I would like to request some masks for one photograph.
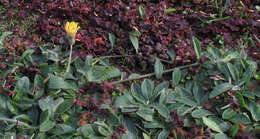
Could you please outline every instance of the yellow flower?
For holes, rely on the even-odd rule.
[[[66,22],[65,27],[65,29],[67,33],[67,35],[73,38],[75,38],[75,36],[77,32],[80,27],[79,27],[77,22],[71,21],[73,22]]]

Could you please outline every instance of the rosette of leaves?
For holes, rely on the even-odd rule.
[[[226,51],[215,48],[208,48],[204,54],[207,56],[208,60],[201,64],[202,68],[200,72],[194,76],[189,80],[187,80],[184,70],[177,69],[173,72],[172,83],[174,90],[168,97],[168,103],[172,103],[172,107],[177,110],[177,114],[184,117],[184,126],[190,127],[192,122],[194,122],[198,125],[211,128],[212,134],[215,138],[232,137],[244,135],[247,136],[253,136],[254,131],[259,130],[259,124],[260,106],[257,102],[259,101],[259,93],[260,89],[257,85],[257,81],[253,78],[257,70],[257,65],[255,62],[248,60],[244,54],[242,48],[240,54],[238,51],[234,52]],[[239,130],[244,132],[243,133],[237,134]],[[210,105],[211,108],[207,108],[205,105]],[[202,53],[198,53],[200,57]],[[196,47],[201,47],[197,45]],[[181,81],[186,83],[181,83]]]
[[[23,52],[21,58],[16,60],[14,64],[7,64],[6,70],[1,70],[0,74],[3,79],[0,84],[1,86],[7,82],[6,76],[10,75],[14,77],[16,81],[13,86],[12,90],[1,90],[0,97],[0,138],[7,138],[12,136],[16,139],[16,136],[31,137],[35,136],[38,138],[43,138],[50,137],[54,138],[69,137],[73,137],[78,135],[77,128],[80,128],[75,121],[79,121],[80,117],[79,113],[82,111],[82,107],[73,105],[76,94],[81,86],[89,83],[90,82],[96,82],[100,83],[106,80],[119,75],[120,71],[109,64],[108,60],[102,59],[94,59],[89,55],[84,61],[76,57],[73,62],[70,72],[64,74],[65,70],[64,67],[67,56],[67,53],[63,51],[61,46],[57,46],[53,49],[50,49],[47,44],[41,46],[39,51],[29,49]],[[35,73],[28,70],[30,68],[34,68],[41,72]],[[16,73],[16,69],[23,69],[23,72]],[[7,93],[11,93],[10,97]]]
[[[136,83],[132,83],[130,92],[125,92],[124,95],[120,96],[115,100],[115,104],[121,111],[123,115],[124,119],[125,126],[127,127],[127,131],[126,136],[129,138],[139,138],[144,136],[142,135],[146,135],[152,138],[157,138],[161,139],[165,138],[169,135],[172,128],[170,124],[173,120],[170,115],[171,110],[167,104],[167,96],[171,93],[168,89],[169,84],[167,81],[163,82],[156,86],[154,85],[153,81],[149,80],[150,79],[145,79],[140,85]]]

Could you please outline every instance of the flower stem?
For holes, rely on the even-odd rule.
[[[72,57],[72,48],[73,44],[71,44],[70,47],[69,59],[66,71],[66,73],[69,72],[70,68],[71,61]]]
[[[133,78],[129,78],[124,80],[114,81],[115,82],[110,82],[111,85],[113,85],[126,82],[134,80],[136,80],[144,78],[150,77],[155,75],[155,73],[148,73],[150,74],[141,75],[137,77]],[[195,63],[188,65],[181,66],[170,69],[163,71],[163,74],[168,73],[173,71],[177,68],[181,69],[197,66],[201,65],[200,64],[196,62],[197,63]]]

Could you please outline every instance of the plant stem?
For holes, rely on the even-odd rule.
[[[130,81],[135,80],[142,79],[143,78],[150,77],[155,75],[155,73],[148,73],[150,74],[141,75],[135,78],[132,78],[128,79],[130,78],[127,79],[118,81],[110,82],[111,85],[113,85],[121,83]],[[189,65],[181,66],[170,69],[163,71],[163,74],[174,71],[176,68],[182,69],[190,67],[198,66],[200,64],[196,62],[196,63],[191,64]]]
[[[72,57],[72,45],[73,47],[72,43],[70,46],[70,50],[69,59],[66,71],[66,73],[69,72],[70,68],[71,61]]]
[[[17,125],[28,127],[32,127],[26,123],[16,120],[12,119],[4,118],[0,118],[0,121],[6,121],[10,122],[17,123]]]

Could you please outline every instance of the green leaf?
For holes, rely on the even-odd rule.
[[[223,133],[219,133],[215,135],[214,139],[229,139],[226,134]]]
[[[151,96],[150,101],[154,101],[161,93],[162,90],[166,88],[168,88],[169,84],[169,82],[167,81],[165,81],[161,83],[155,87],[152,97]]]
[[[252,117],[255,121],[259,121],[260,119],[260,108],[259,104],[256,103],[256,102],[249,100],[248,104],[247,102],[247,107],[249,110],[252,116]]]
[[[140,74],[132,73],[134,74],[132,74],[127,78],[130,79],[136,78],[140,76]]]
[[[191,117],[197,118],[201,118],[206,116],[213,115],[213,113],[207,110],[203,109],[196,109],[198,110],[194,110],[191,115],[193,116]]]
[[[255,75],[257,68],[257,64],[256,63],[251,61],[247,61],[248,65],[248,66],[246,70],[243,75],[243,81],[248,82],[249,82],[251,78]]]
[[[144,79],[144,80],[141,85],[141,90],[144,97],[148,100],[149,100],[152,95],[154,87],[154,83],[150,80],[148,79]]]
[[[154,110],[149,108],[144,107],[140,107],[136,113],[136,114],[142,118],[147,121],[153,121],[153,118]]]
[[[116,38],[114,34],[113,33],[109,33],[109,40],[111,45],[111,49],[109,50],[113,50],[115,44],[115,40]]]
[[[225,110],[222,114],[222,118],[228,120],[235,116],[237,113],[233,110],[229,108]]]
[[[177,108],[177,114],[180,116],[185,116],[186,114],[191,112],[194,108],[195,107],[190,107],[185,105],[184,103],[183,105]]]
[[[146,99],[141,90],[140,86],[136,83],[132,83],[131,86],[131,92],[134,98],[138,101],[144,104],[146,104],[147,99]]]
[[[243,114],[238,114],[236,115],[232,118],[230,120],[231,122],[236,123],[240,122],[244,124],[250,124],[251,123],[250,119],[245,115]]]
[[[51,130],[51,133],[55,135],[60,135],[74,132],[75,129],[71,126],[70,125],[62,124],[57,124],[54,129]]]
[[[172,80],[173,86],[177,86],[179,83],[181,79],[181,70],[178,68],[177,68],[173,71],[172,76]]]
[[[109,136],[112,135],[112,132],[106,128],[105,128],[101,126],[98,127],[98,131],[101,135],[105,136]]]
[[[144,18],[144,16],[146,13],[146,12],[143,6],[140,5],[139,8],[139,12],[142,18]]]
[[[136,37],[138,37],[142,34],[139,32],[140,31],[136,29],[135,31],[131,32],[130,31],[130,35]]]
[[[178,11],[174,8],[167,8],[169,9],[165,9],[164,12],[166,14],[171,13],[169,12],[174,12]]]
[[[227,63],[227,66],[232,77],[234,81],[238,81],[239,77],[239,73],[237,68],[232,64],[231,63]]]
[[[50,84],[48,84],[50,89],[70,89],[71,88],[69,84],[66,82],[65,82],[63,78],[57,76],[53,76],[53,74],[50,78],[49,83]]]
[[[93,134],[95,134],[95,132],[91,125],[92,124],[86,124],[81,127],[80,128],[79,132],[78,130],[79,134],[81,134],[82,135],[88,139],[90,139],[86,137],[88,137]]]
[[[29,93],[30,91],[30,82],[28,77],[25,76],[20,79],[18,81],[16,85],[16,91],[20,91],[24,93]]]
[[[46,132],[50,130],[54,127],[56,123],[52,121],[48,120],[45,120],[40,126],[40,132]]]
[[[6,105],[10,112],[16,115],[18,115],[18,109],[12,105],[8,100],[6,104]]]
[[[13,33],[11,32],[4,32],[0,37],[0,46],[3,45],[3,42],[6,37],[11,34]]]
[[[165,129],[163,129],[159,134],[157,138],[158,139],[165,139],[169,136],[170,132],[169,130]]]
[[[137,54],[138,52],[139,46],[139,42],[137,37],[132,35],[129,36],[131,42],[134,47],[136,51]]]
[[[185,88],[180,87],[176,87],[175,90],[179,95],[179,97],[176,97],[175,100],[179,102],[193,107],[196,106],[197,106],[197,104],[195,100],[194,101],[194,97],[193,95],[190,91]]]
[[[202,117],[203,123],[213,130],[217,132],[223,133],[224,132],[228,130],[229,129],[229,125],[226,123],[215,117],[207,117],[209,118],[205,117]]]
[[[127,117],[123,119],[123,121],[124,125],[127,130],[126,135],[127,135],[127,139],[138,139],[137,132],[138,131],[135,126],[134,121],[131,121],[133,120]]]
[[[192,37],[192,40],[193,44],[197,57],[198,60],[201,58],[202,52],[199,40],[195,37]]]
[[[170,57],[172,61],[175,60],[176,55],[176,51],[175,53],[174,49],[169,49],[167,52],[167,53]]]
[[[151,122],[142,121],[142,123],[143,123],[145,128],[151,128],[149,129],[156,128],[164,128],[165,126],[163,122],[158,120],[154,120]]]
[[[224,92],[228,91],[229,90],[233,87],[233,85],[229,83],[223,83],[219,85],[218,85],[215,87],[214,87],[212,92],[210,92],[209,97],[209,98],[213,98],[219,95]]]
[[[17,119],[20,120],[21,119],[28,122],[32,122],[32,121],[28,115],[22,114],[20,115],[18,115],[13,118],[13,119]]]
[[[238,124],[233,124],[230,131],[232,137],[235,137],[238,132],[240,127],[239,126]]]
[[[240,105],[240,107],[247,108],[246,105],[243,95],[239,92],[237,91],[235,95],[235,97],[238,101],[238,102]]]
[[[65,112],[70,109],[74,102],[74,100],[72,99],[67,99],[63,101],[57,108],[55,112],[57,115],[58,115]]]
[[[156,60],[156,61],[154,65],[154,71],[157,79],[160,79],[162,76],[164,68],[162,63],[161,62],[157,57]]]
[[[63,98],[59,98],[55,100],[50,96],[49,96],[44,99],[40,99],[39,102],[39,107],[40,107],[42,111],[48,110],[49,114],[50,115],[52,116],[56,110],[57,108],[64,100]]]
[[[159,114],[165,118],[168,118],[170,114],[169,110],[168,109],[165,105],[161,104],[157,104],[156,103],[155,108],[158,112]]]

